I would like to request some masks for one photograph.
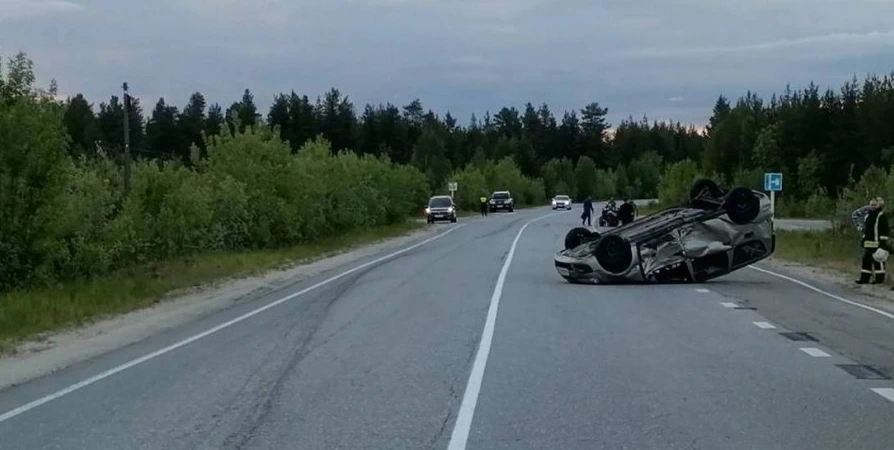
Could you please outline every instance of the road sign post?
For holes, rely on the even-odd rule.
[[[775,217],[775,193],[778,191],[782,191],[782,173],[764,173],[764,190],[770,192],[771,206],[771,212]]]
[[[454,196],[454,192],[458,190],[458,186],[457,182],[453,181],[448,183],[448,189],[450,192],[451,198],[455,197]]]

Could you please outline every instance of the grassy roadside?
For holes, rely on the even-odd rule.
[[[7,351],[18,341],[41,333],[87,322],[102,315],[122,313],[152,305],[171,292],[228,277],[249,275],[280,267],[286,264],[317,258],[367,243],[408,233],[426,225],[409,220],[403,223],[351,233],[342,236],[322,239],[312,243],[278,250],[261,250],[231,253],[216,252],[125,269],[107,276],[87,281],[72,281],[55,286],[14,292],[0,296],[0,353]]]
[[[859,237],[855,231],[838,232],[830,231],[793,231],[777,230],[777,245],[774,257],[783,260],[836,270],[846,273],[856,273],[859,269],[861,251]]]

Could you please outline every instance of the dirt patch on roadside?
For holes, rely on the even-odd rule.
[[[159,332],[191,322],[224,309],[236,302],[248,300],[353,261],[379,253],[392,251],[432,236],[445,229],[435,225],[409,234],[322,256],[309,261],[301,261],[263,275],[225,279],[202,286],[172,293],[153,306],[121,315],[98,320],[88,325],[43,335],[17,346],[12,355],[0,358],[0,390],[59,370],[66,367],[142,340]]]
[[[770,257],[765,263],[770,266],[780,268],[806,281],[812,280],[819,283],[833,284],[853,294],[854,298],[862,303],[894,313],[894,292],[892,288],[891,279],[894,273],[889,273],[887,282],[882,285],[858,285],[853,282],[858,277],[859,267],[855,264],[855,273],[849,274],[838,270],[811,266],[800,263]]]

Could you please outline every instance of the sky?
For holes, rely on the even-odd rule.
[[[609,109],[608,122],[615,125],[628,116],[704,125],[719,94],[735,98],[750,90],[766,97],[790,84],[797,89],[811,82],[837,89],[844,81],[870,73],[885,74],[894,71],[894,0],[140,0],[0,0],[0,55],[8,57],[21,50],[34,60],[38,82],[46,86],[55,77],[62,95],[84,94],[95,106],[117,92],[124,80],[149,111],[159,96],[181,108],[195,90],[227,108],[248,87],[264,113],[277,93],[294,91],[315,98],[334,86],[349,96],[360,112],[366,103],[404,105],[418,97],[426,108],[443,115],[447,110],[465,123],[471,114],[494,113],[504,106],[547,103],[556,116],[594,101]]]

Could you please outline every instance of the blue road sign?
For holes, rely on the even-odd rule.
[[[782,173],[765,173],[764,178],[764,191],[782,191]]]

